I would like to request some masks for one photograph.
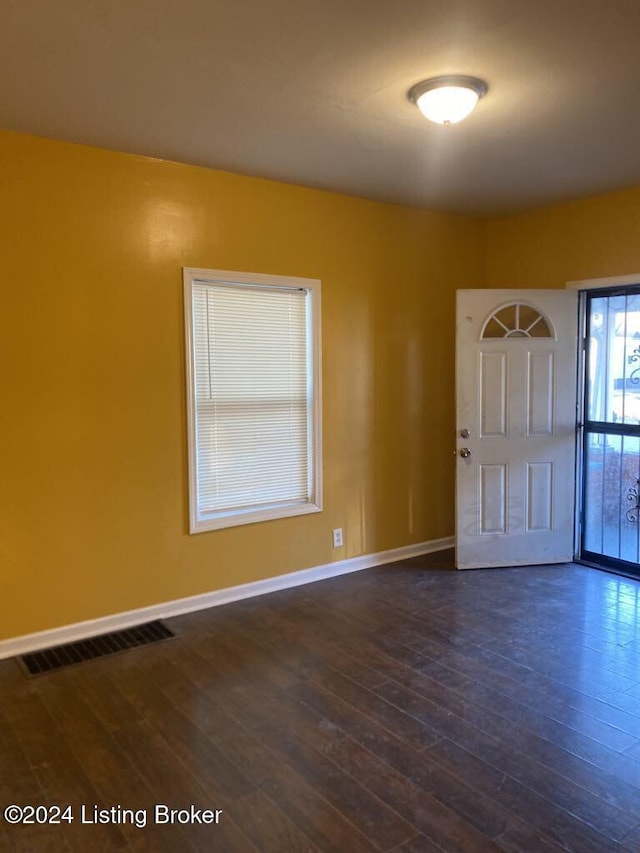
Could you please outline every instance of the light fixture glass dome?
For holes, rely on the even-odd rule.
[[[469,115],[475,107],[478,101],[486,92],[488,88],[485,82],[477,78],[459,75],[449,75],[430,79],[417,84],[409,91],[408,96],[411,101],[416,104],[423,114],[431,121],[445,125],[457,123]]]

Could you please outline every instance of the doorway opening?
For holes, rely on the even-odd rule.
[[[614,289],[589,290],[584,294],[586,326],[585,345],[582,469],[582,501],[580,559],[593,564],[640,577],[640,285]]]

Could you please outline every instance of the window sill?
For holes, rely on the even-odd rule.
[[[278,519],[321,512],[322,508],[321,504],[313,502],[305,502],[271,507],[267,508],[214,514],[203,516],[191,522],[189,534],[194,534],[231,527],[245,525]]]

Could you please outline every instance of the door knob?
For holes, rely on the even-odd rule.
[[[459,453],[461,457],[466,459],[467,458],[471,456],[471,452],[470,448],[466,447],[464,447],[460,449]]]

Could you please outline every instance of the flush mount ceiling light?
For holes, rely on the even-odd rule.
[[[421,111],[428,119],[439,124],[448,125],[459,122],[471,113],[475,107],[479,99],[485,95],[488,89],[487,83],[478,78],[464,75],[444,75],[426,80],[416,84],[408,91],[408,97]]]

